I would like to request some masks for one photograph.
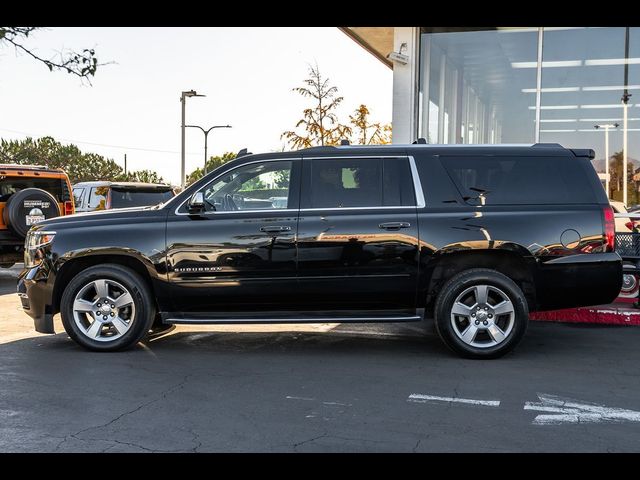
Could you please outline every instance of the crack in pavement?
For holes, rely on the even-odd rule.
[[[312,442],[317,440],[328,436],[328,432],[325,431],[323,434],[294,444],[293,445],[294,450],[295,450],[301,445]]]
[[[79,435],[92,430],[96,430],[105,428],[117,422],[127,416],[135,413],[153,404],[164,400],[168,395],[184,386],[193,374],[186,374],[180,382],[161,392],[159,397],[144,403],[131,410],[121,413],[114,418],[103,424],[91,426],[80,430],[74,433],[65,436],[62,441],[58,443],[55,448],[55,451],[59,450],[65,442],[72,438],[81,441],[86,439],[79,438]],[[87,439],[89,440],[95,440],[110,441],[118,443],[127,443],[114,440],[98,439]],[[151,452],[155,451],[135,444],[130,444],[131,446],[135,446]]]

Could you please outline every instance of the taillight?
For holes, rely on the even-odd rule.
[[[634,230],[636,223],[637,222],[631,221],[627,222],[626,221],[625,226],[630,230]]]
[[[605,240],[606,238],[605,251],[608,252],[613,252],[615,248],[615,228],[614,213],[612,207],[608,206],[603,208],[604,230]]]
[[[74,214],[74,205],[72,201],[65,201],[64,204],[64,213],[65,215],[69,215]]]

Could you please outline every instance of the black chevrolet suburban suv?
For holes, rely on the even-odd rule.
[[[243,155],[221,166],[166,203],[151,207],[77,215],[42,222],[31,228],[26,240],[25,265],[17,286],[24,310],[34,318],[36,331],[53,334],[53,315],[60,311],[66,332],[79,344],[91,350],[109,351],[130,348],[155,327],[168,324],[346,322],[410,322],[432,317],[443,342],[461,356],[493,359],[513,349],[525,334],[530,311],[601,304],[612,301],[621,289],[622,261],[614,249],[614,215],[592,164],[593,150],[566,149],[558,145],[415,145],[317,147],[293,152]]]

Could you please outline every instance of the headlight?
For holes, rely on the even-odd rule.
[[[55,238],[56,232],[48,231],[30,231],[27,235],[25,242],[24,263],[26,268],[31,268],[39,265],[44,257],[43,247],[50,245],[54,238]]]

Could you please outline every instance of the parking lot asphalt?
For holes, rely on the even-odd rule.
[[[0,452],[537,452],[631,452],[640,450],[640,327],[602,326],[531,322],[526,338],[513,354],[491,362],[459,359],[444,347],[429,324],[379,325],[184,326],[126,352],[111,354],[86,352],[73,343],[56,322],[58,335],[37,335],[30,318],[19,310],[15,284],[18,268],[0,271]]]

